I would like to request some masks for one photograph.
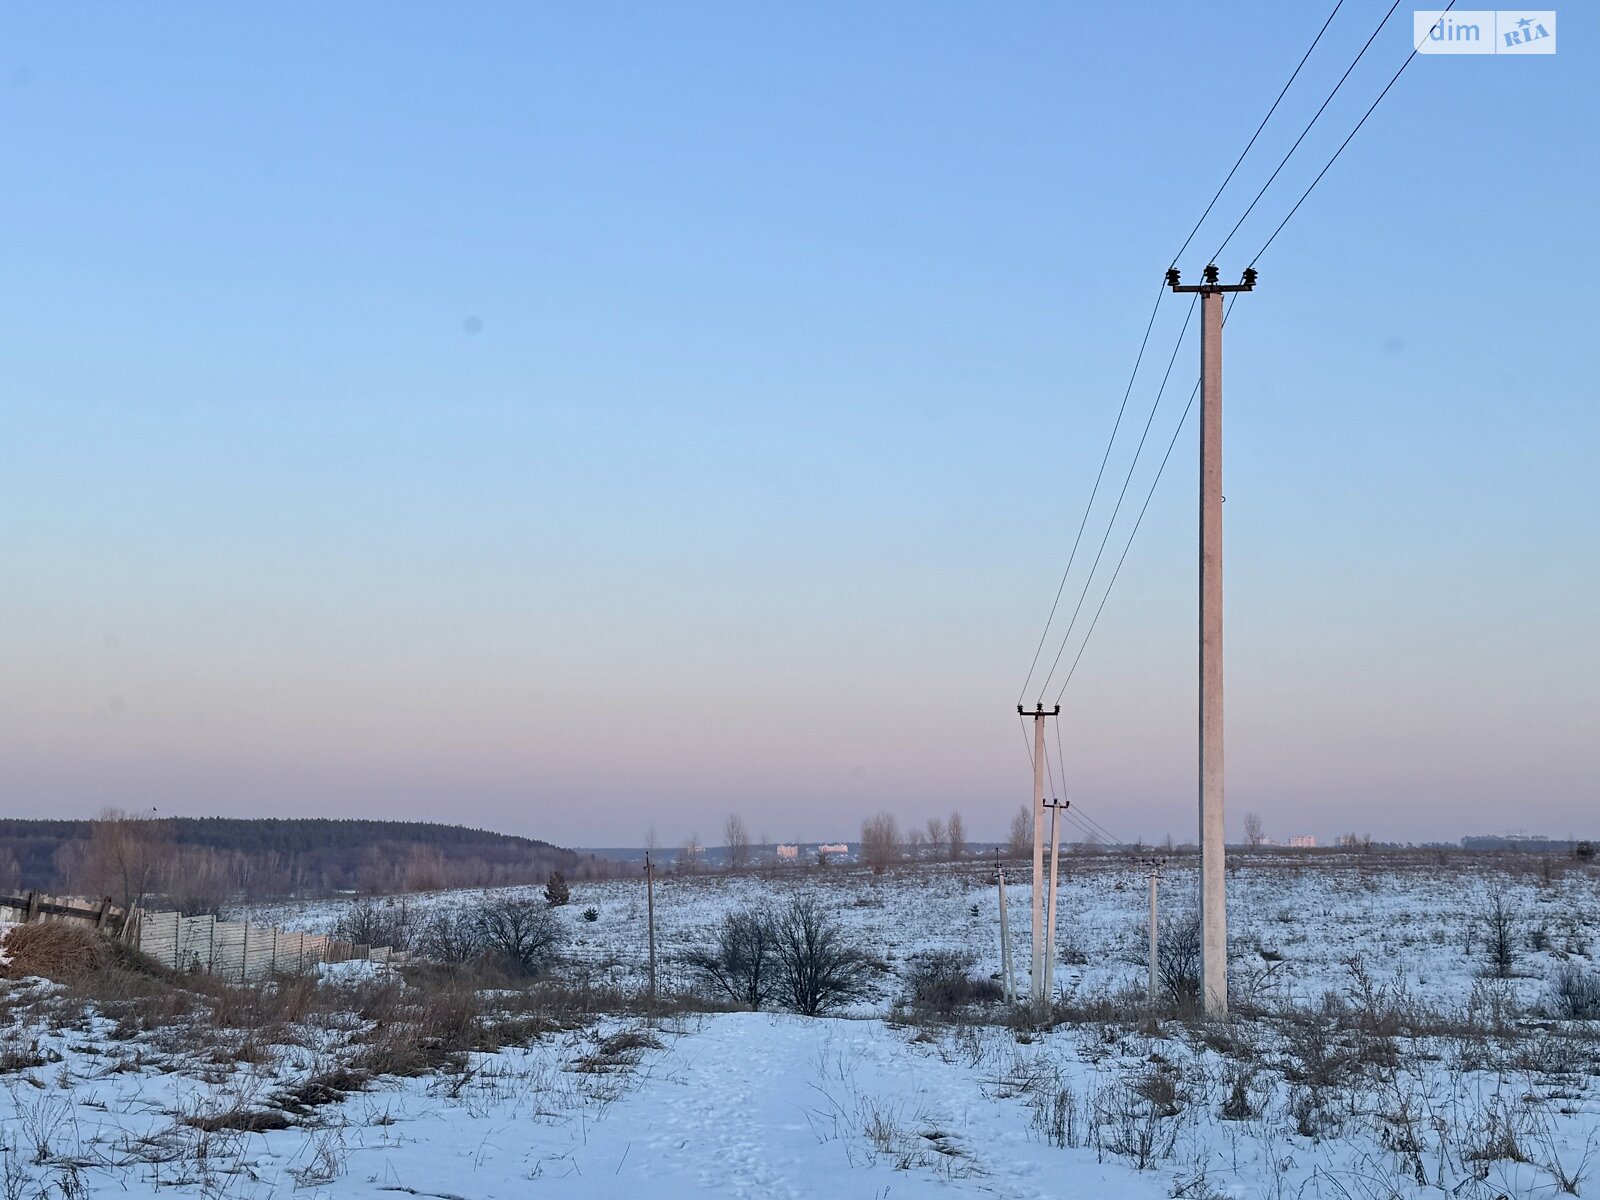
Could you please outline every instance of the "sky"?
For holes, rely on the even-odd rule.
[[[0,806],[12,816],[88,816],[106,805],[176,814],[362,816],[453,821],[583,846],[717,840],[729,812],[772,839],[845,838],[880,807],[907,824],[959,809],[974,840],[997,839],[1032,787],[1017,701],[1079,523],[1164,270],[1322,23],[1326,7],[1282,4],[882,4],[4,4],[0,23]],[[1593,336],[1597,98],[1593,13],[1561,9],[1556,56],[1418,57],[1259,263],[1260,287],[1237,302],[1226,341],[1227,763],[1230,834],[1258,812],[1267,833],[1441,841],[1476,832],[1600,833],[1599,422]],[[1121,839],[1195,836],[1196,434],[1190,419],[1061,704],[1062,794]],[[1179,266],[1195,277],[1389,6],[1349,0]],[[1410,9],[1398,11],[1218,261],[1234,279],[1411,50]],[[1073,605],[1186,312],[1163,301],[1063,605]],[[1199,349],[1183,340],[1068,661],[1194,382]]]

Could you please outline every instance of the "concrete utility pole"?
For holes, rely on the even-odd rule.
[[[1040,701],[1032,713],[1034,720],[1034,760],[1032,890],[1032,957],[1030,965],[1030,996],[1034,1004],[1042,1003],[1045,995],[1045,976],[1047,967],[1043,956],[1045,931],[1042,918],[1043,832],[1045,749],[1044,723],[1047,716],[1060,716],[1059,703],[1048,713]],[[1017,705],[1018,715],[1029,715],[1024,706]]]
[[[997,846],[996,851],[996,873],[998,892],[1000,928],[1003,998],[1008,1002],[1014,1002],[1016,998],[1016,989],[1011,950],[1010,932],[1008,920],[1006,887],[1004,871],[999,862],[999,851]]]
[[[1148,985],[1149,1001],[1153,1007],[1159,999],[1159,922],[1158,889],[1161,867],[1165,860],[1152,860],[1149,881],[1148,952]]]
[[[1207,1016],[1227,1015],[1227,964],[1223,737],[1222,361],[1223,293],[1253,290],[1257,278],[1254,268],[1247,268],[1239,285],[1220,285],[1215,263],[1204,268],[1202,285],[1181,286],[1178,269],[1168,269],[1166,281],[1174,292],[1199,294],[1202,306],[1199,567],[1199,818],[1201,853],[1202,1001]]]
[[[1050,811],[1050,837],[1051,847],[1046,927],[1045,968],[1044,994],[1048,999],[1053,1000],[1053,969],[1056,943],[1057,889],[1058,878],[1059,834],[1058,819],[1061,811],[1070,807],[1070,801],[1053,799],[1044,803]]]

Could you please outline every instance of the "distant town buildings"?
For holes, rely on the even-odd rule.
[[[776,858],[781,861],[796,861],[799,856],[799,846],[794,844],[781,844],[776,846],[775,853]]]
[[[1317,844],[1315,835],[1297,835],[1290,837],[1288,844],[1290,848],[1315,848]]]

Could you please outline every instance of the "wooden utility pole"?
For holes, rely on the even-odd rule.
[[[1202,285],[1182,286],[1177,268],[1167,270],[1167,283],[1174,292],[1199,294],[1202,309],[1201,364],[1199,570],[1199,818],[1201,853],[1202,1001],[1207,1016],[1227,1015],[1227,969],[1223,738],[1222,344],[1224,293],[1254,290],[1256,270],[1247,267],[1239,284],[1220,285],[1215,263],[1204,268]]]
[[[649,998],[653,1011],[657,998],[657,976],[653,892],[653,862],[647,849],[644,868],[647,887],[647,928],[649,971]]]
[[[1030,996],[1035,1005],[1041,1004],[1045,996],[1044,928],[1042,906],[1044,782],[1045,766],[1045,746],[1044,721],[1047,716],[1059,716],[1060,706],[1055,704],[1053,711],[1047,712],[1040,701],[1032,713],[1034,720],[1034,745],[1033,756],[1034,778],[1033,803],[1032,910],[1032,957],[1030,967]],[[1025,707],[1019,704],[1016,709],[1019,715],[1029,715]]]

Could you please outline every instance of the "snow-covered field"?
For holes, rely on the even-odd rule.
[[[997,970],[996,895],[984,866],[924,867],[881,878],[840,869],[811,876],[663,879],[656,892],[662,959],[705,941],[723,913],[813,890],[886,967],[875,994],[840,1018],[740,1012],[588,1013],[552,991],[472,993],[351,963],[323,983],[209,991],[198,1002],[151,983],[74,990],[35,979],[0,985],[1,1200],[174,1194],[244,1200],[421,1196],[457,1200],[527,1197],[1005,1197],[1382,1200],[1394,1197],[1534,1197],[1600,1194],[1600,1021],[1555,1020],[1546,1010],[1548,977],[1564,965],[1592,971],[1600,895],[1590,871],[1514,871],[1359,856],[1302,863],[1245,859],[1231,877],[1236,995],[1251,991],[1262,1011],[1224,1024],[1153,1018],[1135,1004],[1101,1005],[1098,1017],[1073,1016],[1141,981],[1146,875],[1111,855],[1077,862],[1062,891],[1062,1022],[1033,1022],[993,1005],[946,1022],[897,1009],[899,969],[931,947],[972,952],[979,975]],[[572,940],[568,978],[602,972],[635,990],[644,980],[644,893],[638,881],[576,882],[562,917]],[[1488,971],[1484,918],[1497,893],[1516,934],[1510,979]],[[260,908],[250,917],[315,930],[339,918],[338,903]],[[1010,895],[1021,973],[1027,973],[1027,893]],[[1163,900],[1182,910],[1193,875],[1170,867]],[[475,904],[476,893],[410,899],[412,910]]]
[[[1317,1003],[1327,991],[1342,992],[1350,980],[1349,962],[1358,957],[1387,983],[1402,983],[1419,1001],[1432,1005],[1464,1005],[1485,970],[1485,916],[1498,892],[1517,933],[1516,960],[1508,986],[1523,1005],[1537,1004],[1555,964],[1600,952],[1600,876],[1561,861],[1546,881],[1539,860],[1510,860],[1521,868],[1510,872],[1494,860],[1453,857],[1440,864],[1423,855],[1251,855],[1235,852],[1229,880],[1230,943],[1235,987],[1275,1002]],[[708,941],[723,914],[815,890],[868,950],[893,965],[930,948],[971,952],[984,973],[1000,972],[998,901],[992,862],[958,865],[924,864],[879,877],[859,868],[742,876],[658,876],[655,899],[659,959],[668,969],[677,954]],[[1149,872],[1122,855],[1064,856],[1058,917],[1056,987],[1067,1000],[1086,1001],[1144,983]],[[643,879],[573,882],[570,903],[557,911],[567,930],[569,955],[586,975],[599,971],[631,988],[643,987],[647,969],[646,900]],[[254,906],[249,919],[312,932],[330,932],[346,901]],[[1176,858],[1164,870],[1160,895],[1165,919],[1195,913],[1196,859]],[[1029,890],[1025,882],[1007,887],[1016,971],[1025,980],[1031,953]],[[442,908],[471,906],[484,894],[470,891],[414,896],[401,900],[414,927]],[[1026,873],[1026,864],[1007,864],[1008,877]]]

